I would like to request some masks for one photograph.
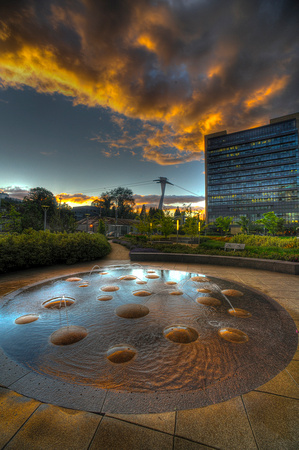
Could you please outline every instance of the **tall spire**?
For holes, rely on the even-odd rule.
[[[161,210],[163,209],[163,203],[164,199],[165,189],[166,184],[174,185],[171,183],[170,183],[166,177],[158,177],[160,178],[152,181],[155,181],[161,184],[161,196],[158,209]]]

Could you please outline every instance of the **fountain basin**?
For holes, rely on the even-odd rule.
[[[133,266],[99,268],[100,272],[74,274],[72,278],[81,278],[80,282],[70,282],[64,277],[33,285],[2,298],[0,305],[0,326],[3,331],[0,336],[0,383],[24,395],[61,406],[98,412],[123,413],[161,412],[175,409],[189,409],[223,401],[249,391],[263,384],[285,368],[292,358],[297,346],[296,327],[289,315],[281,306],[267,296],[240,284],[195,273],[145,268]],[[45,308],[44,303],[57,298],[74,299],[71,308]],[[221,292],[229,289],[239,291],[242,295],[230,296],[231,306]],[[31,315],[39,319],[19,325],[15,320]],[[52,342],[58,330],[67,332],[61,343]],[[134,295],[140,290],[139,283],[146,280],[144,297]],[[205,304],[205,299],[212,298],[219,300],[212,305]],[[173,282],[179,295],[173,295]],[[83,291],[79,286],[88,282]],[[103,295],[108,301],[99,301]],[[157,278],[146,278],[153,274]],[[74,340],[67,340],[75,334]],[[105,292],[107,286],[112,289]]]

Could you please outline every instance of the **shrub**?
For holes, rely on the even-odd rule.
[[[288,248],[295,248],[299,249],[299,239],[295,238],[281,239],[283,238],[268,236],[261,236],[251,235],[239,234],[231,238],[230,242],[239,243],[243,243],[248,245],[259,246],[273,247]]]
[[[104,236],[100,234],[74,233],[53,233],[28,229],[24,233],[17,235],[5,235],[0,237],[0,273],[37,266],[46,266],[59,263],[72,264],[77,262],[90,261],[103,257],[110,252],[111,247]]]

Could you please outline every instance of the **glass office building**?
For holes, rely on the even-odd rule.
[[[206,207],[207,223],[213,222],[219,216],[231,216],[234,222],[241,216],[246,216],[252,221],[259,219],[265,213],[273,211],[289,223],[299,221],[299,161],[298,138],[299,113],[270,120],[270,124],[263,126],[229,134],[225,131],[205,136]]]

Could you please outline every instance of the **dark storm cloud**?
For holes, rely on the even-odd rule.
[[[91,106],[104,106],[126,117],[142,119],[145,125],[150,121],[152,129],[145,139],[141,132],[139,142],[143,141],[143,158],[162,164],[174,164],[197,159],[196,154],[203,150],[203,135],[223,129],[231,131],[267,123],[269,118],[298,111],[299,103],[297,87],[299,67],[298,2],[287,0],[219,0],[177,1],[121,0],[34,1],[2,1],[0,9],[0,82],[3,87],[10,86],[18,88],[26,85],[45,93],[59,93],[73,98],[75,104],[81,103]]]

